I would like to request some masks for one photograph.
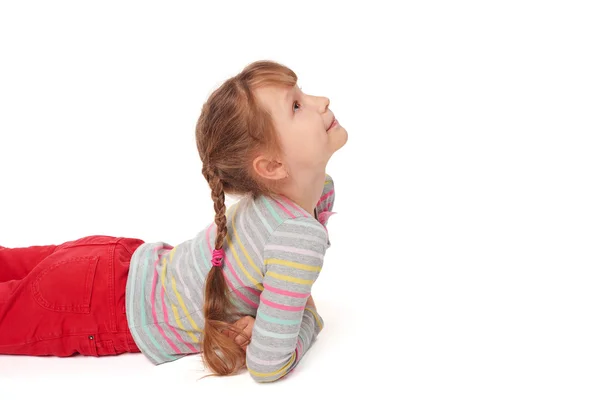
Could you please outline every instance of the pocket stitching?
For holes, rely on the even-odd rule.
[[[38,275],[35,280],[31,285],[34,298],[38,304],[47,309],[60,312],[71,312],[87,314],[90,313],[90,307],[93,282],[98,263],[99,257],[95,256],[91,256],[87,257],[74,257],[67,260],[60,261],[50,266]],[[88,264],[85,282],[85,296],[84,300],[87,305],[79,306],[61,306],[53,305],[45,299],[40,290],[40,282],[47,274],[63,265],[76,261],[81,261],[83,260],[88,260],[89,264]]]
[[[96,341],[96,351],[98,355],[108,356],[111,355],[117,355],[117,352],[115,348],[113,340],[106,340],[102,341]],[[102,351],[98,350],[102,349]]]

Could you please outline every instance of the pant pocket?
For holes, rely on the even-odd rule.
[[[87,257],[73,257],[62,260],[49,265],[42,271],[32,283],[32,290],[34,299],[38,304],[47,309],[58,312],[65,312],[89,314],[90,312],[91,295],[99,257],[95,256],[89,256]]]

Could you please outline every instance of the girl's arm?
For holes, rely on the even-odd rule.
[[[315,216],[318,221],[327,229],[327,223],[330,216],[334,214],[333,209],[334,204],[335,200],[335,191],[333,179],[327,174],[325,179],[323,191],[315,209]],[[330,241],[328,237],[327,242],[327,247],[330,247]]]
[[[327,174],[325,180],[323,190],[320,198],[315,209],[318,218],[319,214],[327,213],[332,213],[334,205],[335,199],[335,191],[334,182],[331,176]],[[327,221],[328,216],[323,221],[319,221],[325,225]]]
[[[270,382],[281,378],[294,369],[312,345],[318,334],[323,329],[323,321],[312,304],[307,304],[313,285],[320,273],[327,244],[327,235],[324,227],[314,218],[303,217],[284,221],[271,235],[264,249],[264,260],[265,274],[263,280],[264,289],[261,295],[252,334],[251,342],[247,349],[247,369],[257,382]]]

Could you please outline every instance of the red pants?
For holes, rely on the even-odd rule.
[[[56,246],[38,246],[23,248],[0,248],[0,354],[70,356],[76,354],[96,356],[121,354],[127,352],[139,352],[129,331],[125,311],[125,292],[130,258],[137,247],[144,242],[138,239],[118,238],[106,236],[90,236]]]

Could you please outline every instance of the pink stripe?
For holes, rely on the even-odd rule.
[[[271,307],[287,311],[303,311],[305,307],[302,307],[288,306],[272,302],[268,300],[264,299],[264,296],[261,296],[261,302]]]
[[[152,281],[151,298],[152,306],[151,308],[153,319],[158,330],[160,334],[164,337],[167,342],[176,353],[177,354],[181,354],[181,352],[177,346],[167,337],[159,322],[158,321],[155,304],[156,292],[156,288],[158,277],[157,269],[156,267],[158,263],[158,256],[154,264],[153,283]],[[157,252],[158,248],[155,251],[157,257]]]
[[[169,326],[170,330],[176,337],[179,341],[183,343],[194,353],[198,351],[198,350],[194,348],[191,344],[183,340],[183,339],[180,335],[174,328],[171,324],[168,323],[168,314],[166,304],[164,297],[164,286],[163,288],[161,284],[161,300],[163,309],[163,313],[165,322],[167,322],[167,326]]]
[[[228,262],[226,257],[225,256],[226,267],[227,265],[228,269],[240,285],[247,288],[250,291],[257,296],[260,296],[261,292],[260,290],[250,287],[243,282],[236,272],[235,268],[232,265],[229,261]],[[257,306],[258,306],[255,302],[250,302],[253,304]],[[249,236],[248,239],[250,240]]]
[[[167,308],[164,296],[165,292],[165,287],[161,283],[161,299],[163,311],[164,320],[167,324],[169,326],[170,330],[176,337],[180,342],[185,344],[192,352],[197,352],[198,350],[194,348],[191,344],[183,340],[181,336],[168,321],[169,321]],[[155,263],[155,269],[159,262],[158,258]]]
[[[303,354],[303,349],[302,345],[301,340],[298,340],[297,345],[298,349],[297,347],[298,352],[300,355]]]
[[[324,211],[318,214],[318,219],[320,223],[324,226],[325,226],[325,224],[328,220],[330,216],[337,214],[336,212]]]
[[[310,216],[305,210],[298,207],[292,202],[288,199],[284,197],[282,197],[283,202],[284,201],[290,206],[301,213],[305,216]]]
[[[238,296],[240,298],[245,302],[250,305],[254,307],[252,308],[257,308],[258,306],[259,305],[248,298],[235,288],[234,286],[227,277],[227,276],[223,271],[223,275],[231,288]],[[225,261],[229,268],[229,270],[233,272],[231,265],[228,260],[225,256]],[[231,273],[235,277],[239,279],[235,273]],[[250,288],[246,288],[249,289],[250,291]]]
[[[211,255],[212,249],[210,242],[210,233],[214,226],[216,229],[216,224],[213,222],[206,231],[206,242],[208,246],[209,254],[209,259]]]
[[[243,216],[240,217],[240,227],[244,234],[244,236],[248,241],[250,245],[253,249],[254,250],[256,255],[260,257],[261,253],[258,249],[252,237],[252,235],[249,235],[246,229],[245,219],[249,218],[249,212],[248,212],[250,205],[246,208],[246,218]],[[254,230],[253,229],[253,233],[262,241],[262,238],[260,238],[259,233]]]
[[[273,198],[273,199],[280,208],[289,216],[293,218],[294,216],[288,209],[277,200]]]
[[[287,377],[295,371],[295,367],[294,367],[290,369],[289,369],[286,374],[285,376]],[[295,360],[296,364],[299,356],[298,351],[298,349],[296,347],[295,352]],[[297,363],[296,366],[298,365]]]
[[[254,302],[248,298],[235,288],[233,284],[229,279],[225,273],[222,273],[228,285],[238,296],[241,299],[246,303],[250,305],[254,308],[258,308],[258,304]],[[224,259],[227,266],[229,270],[234,277],[242,286],[246,286],[243,282],[235,272],[235,269],[231,265],[226,255],[225,255]],[[208,248],[210,254],[212,251],[210,244],[210,240],[209,233],[216,225],[213,223],[207,231],[206,236],[207,240],[206,240]],[[260,291],[252,288],[248,288],[248,290],[253,291],[258,296],[260,295]]]
[[[318,203],[317,202],[317,207],[326,199],[333,195],[334,190],[332,188],[331,190],[321,197]]]
[[[271,286],[264,283],[263,284],[265,290],[286,296],[298,298],[308,298],[310,295],[310,293],[305,294],[301,293],[288,291],[276,288]]]

